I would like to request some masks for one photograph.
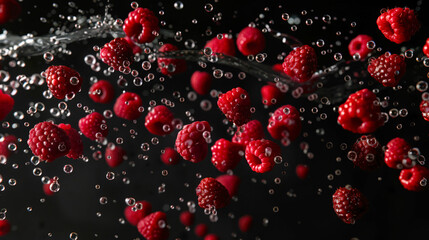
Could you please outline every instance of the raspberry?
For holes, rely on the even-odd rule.
[[[400,174],[399,179],[404,188],[410,191],[420,191],[424,190],[427,186],[427,182],[429,178],[429,169],[423,166],[417,165],[409,169],[403,169]]]
[[[240,178],[238,176],[234,175],[224,174],[226,175],[221,175],[215,178],[219,182],[228,190],[229,194],[231,197],[236,195],[237,194],[240,182]]]
[[[284,59],[283,66],[282,64],[284,73],[291,77],[292,80],[302,83],[308,81],[317,70],[317,57],[314,49],[307,45],[303,45],[303,46],[296,48],[290,52],[288,56]]]
[[[139,46],[135,44],[133,40],[127,36],[126,35],[125,39],[127,42],[131,47],[134,55],[139,54],[143,51],[142,50]]]
[[[123,161],[127,159],[127,156],[125,151],[123,148],[112,143],[111,143],[106,147],[105,154],[105,159],[107,164],[112,168],[114,168],[120,165]]]
[[[125,39],[126,38],[116,38],[109,42],[105,44],[103,48],[100,51],[100,57],[103,62],[117,70],[121,71],[121,72],[133,62],[133,49]]]
[[[302,180],[306,179],[308,175],[309,169],[309,167],[307,165],[303,164],[298,164],[295,169],[297,177],[301,179]]]
[[[65,131],[60,128],[51,122],[40,122],[31,129],[29,133],[29,138],[27,142],[34,155],[39,157],[42,161],[51,162],[60,157],[64,156],[69,152],[70,148],[70,141]]]
[[[8,220],[6,219],[0,219],[0,236],[4,236],[10,232],[11,225],[10,224]]]
[[[208,228],[206,224],[202,223],[203,224],[198,224],[195,228],[194,232],[196,236],[200,237],[204,237],[207,234]]]
[[[242,232],[246,233],[247,232],[251,229],[253,222],[253,217],[250,215],[245,215],[241,217],[240,216],[238,223],[239,228]]]
[[[264,105],[269,106],[275,105],[277,103],[281,102],[284,98],[285,95],[284,94],[280,89],[275,86],[275,84],[267,84],[261,88],[262,102]]]
[[[264,138],[264,133],[262,125],[258,120],[253,120],[239,127],[238,128],[232,139],[232,142],[237,143],[241,145],[243,150],[244,150],[247,144],[251,141],[260,139]]]
[[[237,165],[241,159],[243,153],[241,149],[241,145],[234,143],[222,138],[215,142],[215,144],[211,147],[212,155],[211,161],[216,168],[221,172],[226,172],[227,170],[234,169]]]
[[[59,99],[63,99],[67,96],[70,100],[73,96],[81,90],[82,81],[83,82],[81,77],[78,72],[73,69],[66,66],[61,65],[59,66],[51,66],[47,69],[46,69],[44,73],[48,87],[55,98]]]
[[[225,207],[229,202],[230,196],[226,188],[214,178],[209,177],[201,180],[201,181],[196,189],[196,193],[198,197],[198,203],[201,208],[209,208],[214,207],[218,209]]]
[[[212,78],[210,74],[206,72],[196,71],[195,71],[191,77],[191,81],[190,82],[192,87],[194,91],[201,95],[205,95],[208,94],[211,88],[212,80]]]
[[[348,154],[348,158],[357,166],[363,170],[372,170],[382,165],[383,159],[383,154],[381,146],[375,137],[368,135],[363,135],[356,141],[352,147],[350,152]]]
[[[130,38],[135,42],[142,44],[143,43],[147,43],[152,42],[155,38],[158,32],[159,32],[158,19],[152,11],[148,9],[144,8],[136,8],[135,10],[129,13],[127,18],[124,21],[123,29],[126,35]]]
[[[6,135],[8,136],[0,137],[0,156],[4,156],[4,157],[8,158],[12,152],[12,151],[9,147],[10,144],[15,144],[16,146],[17,138],[13,135]],[[13,152],[15,150],[14,148]]]
[[[89,95],[92,100],[97,103],[101,103],[105,104],[108,103],[113,100],[114,96],[114,89],[112,85],[109,81],[104,80],[100,80],[95,83],[91,86],[89,91]]]
[[[263,173],[271,171],[274,166],[276,157],[280,157],[281,153],[280,147],[275,143],[269,140],[261,139],[252,141],[246,146],[245,157],[249,165],[252,170],[258,173]]]
[[[177,164],[180,160],[180,156],[175,149],[171,148],[165,148],[163,153],[162,153],[160,157],[162,162],[167,165],[173,165]]]
[[[421,112],[424,119],[424,120],[429,121],[429,100],[422,100],[422,101],[419,107]]]
[[[333,196],[333,207],[335,212],[340,219],[344,222],[348,224],[354,224],[356,220],[362,217],[363,214],[367,211],[368,207],[368,202],[365,196],[357,189],[353,188],[349,185],[345,186],[347,187],[342,187],[337,189]]]
[[[387,148],[385,152],[385,156],[384,160],[387,166],[388,166],[395,169],[410,168],[414,166],[415,162],[411,160],[408,156],[408,152],[411,150],[411,146],[403,139],[398,137],[393,139],[387,144]]]
[[[165,58],[159,57],[157,61],[158,65],[158,66],[161,70],[161,73],[168,76],[176,75],[182,73],[186,71],[187,67],[186,61],[182,59],[172,58]],[[160,53],[173,51],[177,51],[179,50],[175,45],[167,43],[160,47],[159,50]]]
[[[158,211],[159,212],[154,212],[140,220],[137,226],[138,230],[141,234],[144,237],[148,240],[167,240],[169,236],[169,231],[167,227],[166,214],[162,212]]]
[[[65,131],[70,141],[70,149],[66,156],[72,159],[76,159],[80,157],[83,153],[83,144],[80,135],[76,129],[72,128],[70,124],[62,124],[62,123],[58,125],[58,127]]]
[[[345,130],[348,130],[354,133],[364,134],[374,132],[376,129],[384,124],[377,98],[374,93],[367,89],[362,89],[350,95],[344,104],[340,105],[338,110],[339,114],[337,121]]]
[[[410,40],[413,35],[419,30],[420,24],[413,10],[406,8],[398,8],[391,9],[383,13],[379,16],[377,20],[377,24],[379,29],[387,39],[398,44],[405,42]]]
[[[180,215],[180,221],[183,225],[187,226],[191,226],[194,222],[195,216],[196,215],[188,211],[183,211]]]
[[[427,38],[425,43],[423,47],[423,52],[429,59],[429,38]]]
[[[238,50],[245,56],[251,55],[255,55],[264,50],[265,46],[265,39],[263,34],[259,29],[252,27],[245,27],[245,28],[241,30],[237,37],[236,43],[237,45]]]
[[[201,162],[204,159],[208,152],[208,148],[207,139],[210,137],[211,127],[209,123],[205,121],[196,121],[192,123],[184,126],[182,130],[178,133],[175,144],[178,153],[186,160],[195,163]]]
[[[80,119],[78,124],[81,132],[88,138],[92,140],[99,140],[107,136],[108,132],[108,127],[105,118],[101,114],[97,112],[92,112],[94,113],[89,114],[85,117]]]
[[[4,24],[10,21],[17,19],[21,13],[21,7],[19,3],[15,0],[4,0],[0,1],[0,24]]]
[[[232,89],[224,94],[220,94],[217,104],[220,110],[224,113],[227,118],[238,126],[240,126],[246,123],[250,120],[251,114],[250,110],[251,106],[250,96],[248,95],[247,91],[239,87]]]
[[[153,134],[162,136],[165,135],[170,134],[174,129],[172,125],[172,122],[174,118],[173,114],[166,106],[160,105],[159,106],[153,107],[146,116],[145,119],[145,126],[148,131]]]
[[[215,234],[209,234],[205,236],[204,239],[205,240],[219,240],[219,237]]]
[[[142,219],[151,213],[152,209],[152,205],[147,201],[138,201],[132,206],[127,206],[124,210],[124,214],[125,218],[131,225],[136,226],[139,222]]]
[[[289,105],[285,105],[275,110],[274,114],[269,118],[267,129],[271,136],[275,139],[281,140],[284,145],[289,145],[291,141],[295,140],[300,134],[302,126],[301,124],[300,115],[298,111],[294,106]]]
[[[235,43],[231,35],[227,34],[217,34],[219,35],[207,42],[204,48],[210,48],[212,53],[220,53],[225,55],[234,56],[235,56],[236,53],[235,48]]]
[[[130,92],[126,92],[122,94],[117,98],[113,108],[115,114],[119,117],[128,120],[135,120],[139,118],[141,116],[142,112],[142,101],[139,95],[135,93]]]
[[[44,184],[43,185],[43,190],[46,196],[52,196],[56,193],[55,192],[51,190],[51,185],[55,183],[55,180],[54,179],[50,179],[48,183]]]
[[[272,66],[272,70],[277,71],[275,72],[283,73],[283,67],[281,63],[277,63],[279,64],[275,64]]]
[[[395,87],[399,82],[402,77],[406,71],[406,64],[403,56],[395,54],[386,53],[375,59],[371,61],[368,67],[368,71],[372,77],[384,86],[389,87]]]
[[[368,42],[372,41],[373,40],[372,37],[364,34],[360,34],[350,41],[349,45],[348,46],[349,52],[352,57],[356,55],[357,54],[359,55],[359,59],[363,60],[364,59],[365,59],[372,50],[367,47]]]
[[[13,108],[14,106],[14,99],[9,95],[0,90],[0,121],[2,121],[9,113]]]

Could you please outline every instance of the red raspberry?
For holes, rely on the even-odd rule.
[[[183,211],[180,215],[180,221],[183,225],[187,226],[191,226],[194,222],[195,216],[196,215],[188,211]]]
[[[105,118],[101,114],[97,112],[92,112],[94,113],[89,114],[85,117],[80,119],[78,124],[81,132],[88,138],[92,140],[101,139],[107,136],[108,132],[108,127]]]
[[[205,240],[219,240],[219,237],[215,234],[209,234],[205,236],[204,239]]]
[[[429,121],[429,100],[422,100],[422,101],[419,107],[421,112],[424,119],[424,120]]]
[[[399,179],[404,188],[410,191],[420,191],[424,190],[427,186],[427,182],[429,178],[429,169],[423,166],[417,165],[409,169],[403,169],[400,174]]]
[[[6,219],[0,219],[0,236],[4,236],[10,232],[11,225],[10,224],[8,220]]]
[[[61,65],[59,66],[51,66],[47,69],[46,69],[44,73],[48,87],[55,98],[59,99],[63,99],[67,96],[68,98],[72,98],[77,93],[81,90],[82,79],[78,72],[73,69],[66,66]]]
[[[219,53],[224,54],[224,55],[235,56],[236,53],[235,48],[235,43],[231,35],[227,34],[217,34],[219,35],[207,42],[204,48],[210,48],[212,53]]]
[[[375,59],[371,61],[368,67],[368,71],[372,77],[384,86],[389,87],[395,87],[399,82],[402,77],[406,71],[406,64],[403,56],[395,54],[386,53]]]
[[[425,45],[423,47],[423,52],[429,59],[429,38],[427,39],[426,40]]]
[[[234,175],[224,174],[226,175],[221,175],[217,177],[216,176],[216,180],[222,184],[228,191],[228,192],[231,197],[236,195],[238,191],[240,183],[240,179],[238,176]]]
[[[169,231],[167,227],[166,214],[163,212],[157,211],[159,212],[154,212],[140,220],[137,226],[138,230],[142,235],[144,237],[148,240],[167,240],[169,236]]]
[[[46,196],[52,196],[56,193],[55,192],[51,190],[51,185],[55,183],[55,180],[54,179],[50,179],[48,183],[44,184],[43,185],[43,190]]]
[[[261,139],[252,141],[246,146],[245,157],[249,165],[252,170],[258,173],[263,173],[271,171],[275,164],[275,158],[281,156],[281,150],[279,146],[275,143],[269,140]]]
[[[397,8],[391,9],[383,13],[379,16],[377,20],[377,24],[379,29],[387,39],[398,44],[405,42],[410,40],[413,35],[419,30],[420,24],[413,10],[406,8],[401,8]]]
[[[31,129],[29,133],[29,138],[27,142],[34,155],[39,157],[43,161],[51,162],[60,157],[64,156],[69,152],[70,148],[70,141],[65,131],[60,128],[51,122],[40,122]]]
[[[226,172],[227,170],[234,169],[237,165],[241,159],[242,155],[244,155],[241,145],[234,143],[222,138],[215,142],[215,144],[211,147],[212,155],[211,161],[216,168],[221,172]]]
[[[72,128],[70,124],[64,124],[62,123],[58,125],[58,127],[65,131],[70,141],[70,149],[67,155],[68,158],[75,159],[79,158],[83,153],[83,144],[80,135],[76,129]]]
[[[14,106],[14,99],[9,95],[0,90],[0,121],[2,121],[9,113],[13,108]]]
[[[152,212],[152,205],[147,201],[138,201],[132,206],[127,206],[124,211],[124,213],[125,219],[132,225],[136,227],[140,220],[141,220]]]
[[[124,21],[123,29],[126,35],[132,39],[133,41],[141,44],[144,43],[148,43],[153,41],[158,33],[159,32],[158,19],[152,11],[148,9],[144,8],[136,8],[135,10],[129,13],[127,18]]]
[[[159,135],[161,136],[169,134],[174,130],[174,127],[172,126],[172,122],[174,118],[173,114],[167,107],[162,105],[158,105],[158,106],[152,108],[149,112],[145,118],[145,126],[147,130],[151,133],[155,135]]]
[[[113,100],[114,96],[114,89],[112,85],[109,81],[104,80],[100,80],[93,84],[90,89],[89,94],[90,97],[94,102],[106,104]]]
[[[142,112],[142,101],[139,95],[135,93],[129,92],[125,92],[118,97],[113,108],[115,114],[119,117],[128,120],[135,120],[139,118],[141,116]]]
[[[251,55],[255,55],[264,50],[265,46],[265,38],[263,34],[259,29],[252,27],[245,27],[245,28],[241,30],[237,37],[236,43],[237,45],[238,50],[245,56]]]
[[[139,46],[134,43],[132,39],[127,36],[126,35],[125,39],[127,42],[131,47],[133,51],[133,53],[134,55],[139,54],[143,51],[142,50]]]
[[[391,168],[397,169],[410,168],[414,166],[415,162],[411,160],[408,156],[408,152],[411,150],[411,146],[403,139],[398,137],[393,139],[387,144],[387,148],[385,152],[385,156],[384,160],[387,166]]]
[[[299,113],[297,109],[293,106],[289,105],[285,105],[275,110],[273,115],[269,118],[267,129],[271,136],[275,139],[282,140],[283,145],[289,145],[290,141],[295,140],[299,136],[302,127]]]
[[[251,114],[250,110],[251,106],[250,96],[248,95],[247,91],[239,87],[232,89],[224,94],[220,94],[217,104],[220,110],[224,113],[227,118],[238,126],[240,126],[246,123],[250,120]]]
[[[251,141],[260,139],[264,138],[264,133],[262,125],[258,120],[253,120],[239,127],[238,128],[232,139],[232,142],[237,143],[241,145],[243,150],[244,150],[247,144]]]
[[[348,158],[357,166],[363,170],[372,170],[376,168],[380,167],[383,161],[383,152],[381,146],[375,137],[368,135],[363,135],[356,141],[352,147],[350,152],[348,154]]]
[[[182,59],[170,58],[165,58],[159,57],[157,61],[158,62],[158,66],[161,70],[162,74],[170,76],[175,75],[182,73],[186,71],[187,67],[186,61]],[[159,48],[159,52],[164,52],[177,51],[179,50],[175,45],[167,43],[168,44],[165,44]]]
[[[4,157],[8,158],[12,152],[9,147],[10,144],[16,144],[17,140],[17,138],[13,135],[6,135],[8,136],[1,137],[0,140],[0,156],[4,156]]]
[[[4,24],[10,21],[17,19],[21,13],[21,7],[19,3],[15,0],[4,0],[0,1],[0,24]]]
[[[317,56],[314,49],[307,45],[303,45],[303,46],[296,48],[290,52],[288,56],[284,59],[283,66],[282,64],[284,73],[291,77],[292,80],[302,83],[308,81],[317,70]]]
[[[209,208],[214,207],[218,209],[225,207],[229,202],[230,196],[226,188],[214,178],[209,177],[201,180],[201,181],[196,189],[196,193],[198,197],[198,203],[201,208]]]
[[[128,43],[124,38],[116,38],[109,42],[105,44],[103,48],[100,51],[100,57],[103,62],[117,70],[121,71],[121,72],[133,62],[133,58],[134,56],[132,47]]]
[[[363,34],[360,34],[350,41],[349,45],[348,46],[349,52],[352,57],[356,54],[358,54],[360,59],[362,60],[365,59],[372,50],[367,47],[368,42],[372,41],[373,40],[371,36]]]
[[[242,232],[246,233],[247,232],[251,229],[253,222],[253,217],[250,215],[245,215],[241,217],[240,217],[238,222],[239,228]]]
[[[211,88],[212,80],[212,78],[210,74],[206,72],[196,71],[195,71],[191,77],[191,81],[190,82],[192,87],[194,91],[201,95],[205,95],[208,94]]]
[[[348,130],[354,133],[364,134],[373,132],[380,126],[384,125],[380,109],[376,95],[368,89],[362,89],[350,95],[344,104],[340,105],[338,110],[339,114],[337,121],[345,130]]]
[[[297,177],[301,179],[302,180],[306,179],[308,175],[309,169],[309,167],[307,165],[303,164],[298,164],[295,169]]]
[[[272,66],[272,70],[277,71],[275,72],[283,73],[283,67],[281,63],[277,63],[279,64],[275,64]]]
[[[207,139],[210,137],[211,127],[209,123],[205,121],[196,121],[192,123],[184,126],[182,130],[178,133],[175,144],[178,153],[186,160],[195,163],[201,162],[204,159],[208,152],[208,148]]]
[[[340,219],[344,222],[348,224],[354,224],[356,220],[362,217],[363,214],[367,211],[368,207],[368,202],[365,196],[357,189],[353,188],[349,185],[345,186],[347,187],[342,187],[337,189],[333,196],[333,207],[335,212]]]
[[[202,223],[203,224],[199,224],[196,226],[194,231],[196,236],[200,237],[204,237],[207,233],[208,229],[207,225]]]
[[[169,148],[165,148],[163,153],[162,153],[160,157],[162,162],[167,165],[173,165],[177,164],[180,160],[180,156],[175,149],[171,148],[167,147]]]
[[[262,102],[264,105],[269,106],[275,105],[277,103],[281,102],[284,98],[285,95],[284,94],[280,89],[275,86],[276,85],[271,83],[266,85],[261,88]]]
[[[111,143],[106,147],[105,154],[105,159],[107,164],[112,168],[114,168],[120,165],[123,161],[127,159],[127,156],[125,151],[123,148],[112,143]]]

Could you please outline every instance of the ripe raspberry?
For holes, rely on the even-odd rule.
[[[132,206],[128,206],[124,209],[124,213],[125,219],[132,225],[136,227],[140,220],[141,220],[152,212],[152,205],[147,201],[138,201]]]
[[[411,146],[403,139],[398,137],[393,139],[387,144],[387,148],[385,152],[385,156],[384,160],[387,166],[391,168],[397,169],[410,168],[414,166],[415,162],[409,158],[408,153],[411,149]]]
[[[138,230],[142,235],[144,237],[148,240],[167,240],[169,236],[169,231],[167,227],[166,214],[163,212],[157,211],[159,212],[154,212],[140,220],[137,226]]]
[[[12,152],[12,151],[9,147],[10,144],[15,144],[16,146],[17,138],[13,135],[6,135],[8,136],[0,137],[0,156],[4,156],[4,157],[8,158]]]
[[[307,45],[303,45],[303,46],[296,48],[290,52],[288,56],[284,59],[283,66],[282,64],[284,73],[291,77],[292,80],[302,83],[308,81],[317,70],[317,56],[314,49]]]
[[[220,53],[225,55],[234,56],[235,56],[236,53],[235,48],[235,43],[231,35],[227,34],[217,34],[219,35],[207,42],[204,48],[210,48],[212,53]]]
[[[201,181],[196,189],[196,193],[198,197],[198,203],[201,208],[209,208],[214,207],[218,209],[225,207],[229,202],[230,196],[227,189],[220,183],[214,178],[209,177],[201,180]]]
[[[43,185],[43,190],[46,196],[52,196],[56,193],[55,192],[51,190],[51,185],[55,183],[54,179],[50,179],[48,183],[44,184]]]
[[[0,121],[2,121],[9,113],[13,108],[14,106],[14,99],[9,95],[0,90]]]
[[[76,129],[72,128],[70,124],[64,124],[62,123],[58,125],[58,127],[65,131],[70,141],[70,149],[66,156],[72,159],[76,159],[80,157],[83,153],[83,144],[80,135]]]
[[[106,147],[105,154],[105,159],[107,164],[112,168],[114,168],[120,165],[123,161],[127,159],[127,156],[125,151],[123,148],[112,143],[111,143]]]
[[[264,138],[264,133],[262,125],[258,120],[253,120],[239,127],[238,128],[232,139],[232,142],[237,143],[241,145],[243,150],[244,150],[247,144],[251,141],[260,139]]]
[[[368,135],[363,135],[356,141],[352,147],[350,152],[348,154],[348,158],[357,166],[363,170],[372,170],[376,168],[380,167],[383,161],[383,152],[381,146],[375,137]]]
[[[245,27],[245,28],[241,30],[237,37],[236,43],[237,45],[238,50],[245,56],[251,55],[255,55],[264,50],[265,46],[265,38],[263,34],[259,29],[252,27]]]
[[[301,179],[302,180],[306,179],[308,175],[309,169],[309,167],[307,165],[303,164],[298,164],[295,169],[297,177]]]
[[[46,69],[44,73],[48,87],[55,98],[59,99],[63,99],[66,97],[71,98],[81,90],[82,79],[78,72],[73,69],[66,66],[61,65],[59,66],[51,66],[47,69]]]
[[[283,100],[285,95],[284,94],[280,89],[275,86],[275,84],[267,84],[261,88],[262,103],[267,106],[271,106],[282,101]]]
[[[402,77],[406,71],[406,64],[403,56],[395,54],[386,53],[375,59],[371,61],[368,67],[368,71],[372,77],[384,86],[389,87],[395,87],[399,82]]]
[[[177,164],[180,160],[180,156],[175,149],[169,147],[164,149],[164,153],[162,153],[160,157],[162,162],[167,165],[173,165]]]
[[[113,100],[114,96],[114,89],[112,85],[109,81],[104,80],[100,80],[93,84],[90,88],[89,95],[90,97],[94,102],[106,104]]]
[[[195,71],[191,77],[191,81],[190,82],[192,87],[194,91],[201,95],[205,95],[208,94],[211,88],[212,80],[212,78],[210,74],[206,72],[196,71]]]
[[[246,123],[250,120],[251,114],[250,110],[251,106],[250,96],[248,95],[247,91],[239,87],[232,89],[224,94],[219,95],[219,100],[218,98],[217,104],[220,110],[224,113],[227,118],[238,126],[240,126]]]
[[[427,38],[424,46],[423,47],[423,52],[429,59],[429,38]]]
[[[51,122],[40,122],[31,129],[29,133],[29,138],[27,142],[34,155],[39,157],[43,161],[51,162],[60,157],[64,156],[69,152],[70,148],[70,141],[65,131],[60,128]]]
[[[175,144],[178,153],[186,160],[195,163],[201,162],[204,159],[208,152],[208,145],[206,139],[210,137],[211,127],[209,123],[205,121],[196,121],[192,123],[184,126],[182,130],[178,133]]]
[[[180,215],[180,222],[185,226],[191,226],[194,222],[195,216],[196,215],[188,211],[183,211]]]
[[[258,173],[263,173],[271,171],[275,164],[275,158],[281,157],[281,150],[279,146],[275,143],[269,140],[261,139],[252,141],[246,146],[245,157],[249,165],[252,170]]]
[[[391,9],[383,13],[379,16],[377,20],[377,24],[379,29],[387,39],[398,44],[405,42],[410,40],[413,35],[419,30],[420,24],[413,10],[406,8],[401,8],[397,8]]]
[[[141,116],[142,112],[142,101],[139,95],[135,93],[130,92],[126,92],[122,94],[117,98],[113,109],[115,114],[119,117],[128,120],[135,120],[139,118]]]
[[[349,185],[345,186],[347,187],[342,187],[337,189],[333,196],[333,207],[335,212],[340,219],[344,222],[348,224],[354,224],[356,220],[362,217],[363,214],[367,211],[368,207],[368,202],[365,196],[357,189],[353,188]]]
[[[94,113],[89,114],[85,117],[80,119],[78,124],[81,132],[88,138],[92,140],[101,139],[107,136],[108,132],[108,127],[105,118],[101,114],[97,112],[92,112]]]
[[[424,120],[429,121],[429,100],[422,100],[422,101],[419,107],[421,112],[424,119]]]
[[[364,34],[360,34],[350,41],[349,45],[348,46],[349,52],[352,57],[356,55],[354,54],[358,54],[360,59],[362,60],[365,59],[372,50],[367,47],[368,42],[369,42],[373,40],[372,37]]]
[[[0,219],[0,236],[4,236],[7,235],[10,231],[11,226],[8,220],[6,219]]]
[[[125,67],[129,67],[133,60],[134,55],[133,54],[133,49],[125,39],[126,38],[116,38],[109,42],[105,44],[103,48],[100,51],[100,57],[103,62],[112,67],[116,70],[123,71]]]
[[[142,44],[143,43],[147,43],[152,42],[155,38],[158,32],[159,32],[158,19],[152,11],[148,9],[144,8],[136,8],[135,10],[129,13],[127,18],[124,21],[123,29],[126,35],[130,38],[135,42]]]
[[[344,104],[340,105],[338,110],[339,114],[337,121],[345,130],[348,130],[354,133],[364,134],[374,132],[376,129],[384,124],[376,95],[368,89],[362,89],[350,95]]]
[[[158,106],[152,108],[146,116],[145,119],[145,126],[147,130],[151,133],[155,135],[159,135],[161,136],[169,134],[174,130],[174,127],[172,126],[172,122],[174,118],[173,114],[167,107],[162,105],[158,105]]]
[[[215,234],[211,233],[213,234],[209,234],[204,237],[204,240],[219,240],[219,237]]]
[[[0,1],[0,24],[4,24],[10,21],[17,19],[21,13],[21,7],[19,3],[15,0],[4,0]]]
[[[403,169],[400,174],[399,179],[404,188],[410,191],[420,191],[424,190],[427,186],[427,182],[429,178],[429,169],[423,166],[417,165],[409,169]]]
[[[239,228],[242,232],[246,233],[247,232],[251,229],[253,222],[253,217],[250,215],[245,215],[241,217],[240,216],[238,223]]]
[[[283,73],[283,67],[281,63],[277,63],[279,64],[275,64],[272,66],[272,70],[277,71],[275,72]]]
[[[202,238],[203,237],[207,234],[208,228],[206,224],[202,223],[196,226],[194,231],[195,235]]]
[[[216,180],[220,183],[227,189],[229,194],[231,197],[236,195],[238,191],[240,183],[240,179],[238,176],[234,175],[225,174],[217,177],[216,176]]]
[[[297,109],[293,106],[289,105],[285,105],[275,110],[273,115],[269,118],[267,129],[271,136],[275,139],[282,140],[283,145],[289,145],[290,141],[295,140],[300,134],[302,126],[299,113]]]
[[[234,169],[237,165],[241,159],[244,154],[242,150],[241,145],[234,143],[222,138],[215,142],[215,144],[211,147],[212,155],[211,161],[216,168],[221,172],[226,172],[227,170]]]
[[[125,39],[127,42],[131,47],[134,55],[139,54],[143,51],[142,50],[139,46],[134,43],[132,39],[127,36],[126,35]]]
[[[182,59],[170,58],[165,58],[159,57],[157,61],[157,62],[162,74],[170,76],[175,75],[182,73],[186,71],[187,67],[186,61]],[[179,50],[175,45],[167,43],[160,47],[159,50],[160,53],[173,51],[177,51]]]

